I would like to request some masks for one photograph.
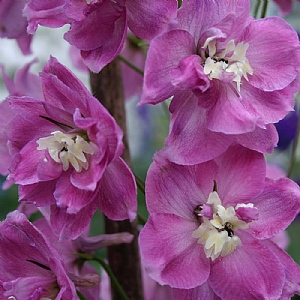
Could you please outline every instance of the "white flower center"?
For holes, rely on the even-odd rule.
[[[90,144],[78,134],[72,133],[65,134],[60,131],[51,132],[52,136],[41,138],[37,141],[38,145],[37,150],[44,150],[48,149],[50,155],[53,160],[58,163],[62,163],[64,171],[68,170],[70,163],[77,172],[81,172],[83,167],[86,171],[89,165],[87,160],[85,154],[94,154],[94,151]]]
[[[217,52],[217,47],[215,37],[212,37],[207,39],[201,51],[201,58],[205,61],[204,66],[204,73],[208,76],[210,80],[214,79],[218,79],[227,82],[231,81],[236,83],[236,88],[239,94],[242,78],[243,76],[248,82],[248,78],[247,74],[253,75],[253,71],[246,56],[247,48],[248,50],[249,44],[247,43],[241,42],[235,45],[234,39],[228,42],[225,49],[221,52]]]
[[[235,211],[240,207],[246,207],[250,209],[256,210],[253,206],[253,204],[238,204],[235,208],[231,206],[225,208],[222,204],[220,199],[216,191],[210,193],[207,203],[203,206],[206,213],[201,214],[200,207],[199,205],[195,210],[196,217],[201,219],[201,225],[193,232],[192,236],[198,239],[198,243],[204,245],[204,250],[206,257],[214,260],[220,256],[224,256],[229,254],[234,251],[237,246],[241,245],[241,239],[233,233],[238,229],[244,229],[248,227],[248,223],[238,218]],[[207,211],[209,206],[211,210],[211,216]]]

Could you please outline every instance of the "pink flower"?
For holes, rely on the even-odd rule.
[[[62,257],[54,247],[47,241],[45,236],[33,225],[28,221],[24,215],[16,211],[7,215],[6,221],[0,222],[0,264],[1,268],[0,279],[0,299],[46,299],[77,299],[75,286],[67,273],[66,267]]]
[[[195,111],[199,114],[199,108],[203,111],[201,115],[188,114],[186,124],[190,118],[201,119],[204,126],[214,135],[223,137],[220,133],[228,135],[243,134],[266,128],[268,124],[277,122],[293,109],[294,100],[293,95],[300,87],[299,82],[300,49],[297,35],[293,28],[282,19],[277,17],[273,17],[256,20],[249,16],[249,1],[245,0],[225,1],[202,1],[192,0],[184,2],[178,13],[178,25],[173,29],[156,37],[151,41],[146,61],[143,93],[140,104],[155,104],[175,95],[176,104],[172,103],[171,112],[183,119],[185,114],[182,110],[187,101],[193,102],[193,107],[200,107]],[[199,128],[190,123],[188,134],[192,131],[201,131],[203,127]],[[293,58],[282,62],[282,57]],[[273,147],[277,144],[273,139]]]
[[[173,0],[154,1],[146,0],[142,1],[134,0],[119,0],[115,1],[107,0],[58,0],[54,1],[50,0],[39,2],[30,0],[24,11],[29,21],[29,25],[28,29],[30,33],[34,32],[39,24],[44,26],[53,27],[58,27],[66,24],[70,24],[71,28],[65,35],[65,39],[71,44],[81,50],[81,55],[85,63],[91,71],[98,72],[118,55],[122,49],[127,32],[128,26],[138,37],[143,38],[150,39],[161,32],[167,29],[170,23],[175,19],[177,11],[177,1]]]
[[[73,239],[80,235],[89,222],[97,207],[108,217],[115,220],[134,219],[136,212],[136,188],[133,175],[128,167],[120,157],[123,151],[122,133],[115,121],[107,111],[89,92],[77,78],[54,58],[50,58],[40,75],[43,89],[44,99],[12,96],[8,98],[15,117],[6,125],[6,133],[10,145],[10,150],[13,155],[9,169],[10,173],[9,178],[19,185],[20,202],[33,203],[38,207],[51,206],[51,225],[56,234]]]
[[[25,17],[24,17],[22,13],[24,7],[29,0],[2,0],[0,7],[0,38],[16,39],[17,42],[22,52],[26,55],[31,53],[30,46],[31,41],[33,37],[27,33],[26,29],[27,25],[27,21]]]
[[[146,183],[147,208],[151,215],[140,235],[141,254],[146,270],[151,277],[162,285],[167,284],[176,289],[174,293],[175,299],[222,299],[226,300],[251,299],[288,299],[296,293],[300,293],[300,268],[286,253],[269,239],[284,230],[300,211],[300,188],[292,181],[283,177],[276,181],[266,178],[266,168],[263,154],[233,144],[219,157],[201,164],[190,166],[175,165],[157,154],[148,172]]]

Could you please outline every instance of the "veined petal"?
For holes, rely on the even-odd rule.
[[[197,225],[193,222],[189,222],[177,216],[170,214],[158,214],[150,216],[145,226],[142,230],[139,237],[139,242],[141,249],[141,255],[146,270],[151,277],[162,285],[166,284],[176,288],[193,288],[205,282],[209,276],[210,262],[204,255],[203,246],[198,244],[196,239],[192,238],[192,232],[196,229]]]

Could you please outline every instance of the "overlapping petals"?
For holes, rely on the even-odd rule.
[[[277,247],[270,239],[288,226],[300,211],[300,189],[294,182],[285,178],[277,180],[266,179],[266,168],[263,155],[236,144],[229,147],[223,154],[212,160],[200,164],[188,166],[177,165],[167,160],[159,153],[154,157],[154,161],[149,170],[146,183],[147,207],[151,215],[140,235],[141,254],[149,275],[161,284],[170,284],[174,289],[174,299],[194,299],[195,295],[200,298],[211,299],[255,299],[259,298],[278,299],[282,296],[290,297],[299,290],[299,283],[296,279],[300,270],[288,255]],[[222,249],[216,257],[209,251],[217,251],[218,247]],[[288,275],[288,266],[292,266],[293,275]],[[232,248],[226,248],[228,240]],[[286,260],[281,260],[281,255],[286,256]]]
[[[53,228],[58,235],[66,235],[71,238],[77,237],[88,224],[95,210],[99,208],[113,220],[135,219],[136,209],[136,190],[134,178],[130,170],[120,157],[123,151],[122,132],[111,116],[101,104],[95,99],[78,79],[55,59],[51,58],[44,68],[40,75],[43,91],[44,100],[30,97],[9,96],[8,100],[14,116],[5,127],[7,137],[11,146],[11,160],[9,168],[9,178],[19,185],[20,200],[40,206],[51,205]]]

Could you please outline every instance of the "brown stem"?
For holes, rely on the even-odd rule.
[[[108,247],[108,260],[110,267],[129,298],[133,300],[143,300],[143,294],[139,252],[137,239],[138,233],[137,226],[138,224],[136,220],[132,222],[128,220],[116,222],[105,218],[105,229],[106,233],[117,233],[126,231],[132,233],[135,237],[132,243]],[[107,109],[109,111],[123,131],[124,135],[123,141],[125,147],[124,152],[122,157],[130,167],[130,156],[127,138],[126,122],[126,118],[123,94],[122,80],[120,70],[119,62],[117,59],[108,65],[98,74],[90,73],[90,81],[93,94]],[[114,290],[112,290],[112,295],[114,300],[120,299],[118,293]]]

